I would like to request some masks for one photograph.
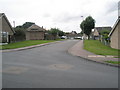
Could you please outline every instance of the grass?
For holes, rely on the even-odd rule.
[[[91,52],[96,54],[99,55],[110,55],[118,57],[118,52],[120,52],[120,50],[114,49],[107,46],[106,46],[99,41],[97,40],[85,40],[84,43],[84,49]]]
[[[12,49],[24,47],[35,45],[40,44],[52,42],[57,41],[61,41],[59,40],[26,40],[28,41],[24,41],[13,43],[12,43],[5,45],[0,45],[0,49],[4,49],[2,50],[7,49]]]
[[[116,56],[113,58],[120,58],[120,56]]]
[[[105,61],[105,62],[113,64],[120,64],[120,61]]]

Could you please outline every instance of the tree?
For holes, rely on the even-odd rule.
[[[59,29],[55,28],[51,28],[49,32],[52,36],[53,34],[54,40],[58,38],[57,37]]]
[[[109,42],[109,37],[108,36],[110,32],[110,30],[103,30],[99,33],[103,36],[101,37],[108,42]]]
[[[80,28],[83,30],[80,32],[84,33],[84,31],[85,21],[84,19],[80,25]]]
[[[64,36],[65,34],[63,31],[59,30],[58,33],[59,36]]]
[[[55,38],[53,39],[57,39],[57,36],[61,36],[60,37],[66,34],[58,28],[51,28],[48,32],[48,34],[50,34]]]
[[[26,29],[30,27],[32,25],[36,23],[30,22],[26,22],[22,25],[16,26],[16,28],[20,28],[18,29],[22,28]]]
[[[92,30],[95,26],[95,20],[90,16],[89,16],[84,20],[83,21],[80,25],[80,27],[82,30],[82,32],[88,36],[88,39],[90,39],[90,35],[92,31]]]
[[[83,31],[82,32],[81,30],[80,35],[83,35]]]
[[[17,41],[21,41],[25,40],[25,29],[21,27],[17,26],[14,30],[15,30],[16,34],[15,32],[15,37]]]
[[[109,34],[110,32],[110,30],[101,30],[100,33],[101,35],[105,34]]]
[[[30,27],[32,25],[36,23],[30,22],[26,22],[21,26],[26,29]]]

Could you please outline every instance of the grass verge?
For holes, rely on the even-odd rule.
[[[105,61],[105,62],[113,64],[120,64],[120,61]]]
[[[61,41],[59,40],[26,40],[28,41],[24,41],[13,43],[12,43],[5,45],[0,45],[0,49],[4,50],[5,49],[12,49],[25,47],[39,44],[47,43],[57,41]]]
[[[96,54],[99,55],[111,55],[119,57],[118,56],[118,52],[120,52],[120,50],[114,49],[107,46],[106,46],[99,41],[97,40],[85,40],[84,43],[84,49],[91,52]]]

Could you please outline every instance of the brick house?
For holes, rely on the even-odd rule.
[[[119,17],[114,25],[112,30],[111,31],[108,36],[110,37],[110,42],[111,40],[110,45],[111,47],[116,49],[120,49],[120,43],[118,39],[120,39],[120,17]]]
[[[9,21],[4,13],[0,13],[0,43],[10,43],[12,41],[12,37],[13,37],[15,32],[12,27]]]
[[[45,35],[45,31],[47,31],[42,27],[37,26],[39,25],[34,24],[33,25],[29,27],[26,31],[26,40],[44,40]]]

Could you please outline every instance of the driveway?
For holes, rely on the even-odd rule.
[[[78,42],[78,40],[68,40],[53,44],[26,50],[10,52],[4,52],[3,55],[3,88],[117,88],[118,86],[118,69],[117,67],[113,67],[102,64],[97,63],[89,61],[86,60],[79,57],[73,56],[67,52],[68,49]]]

